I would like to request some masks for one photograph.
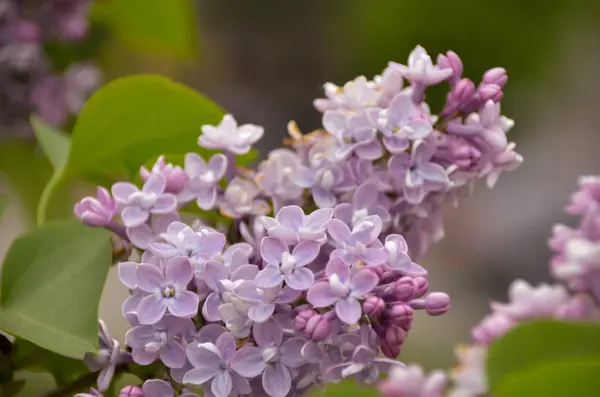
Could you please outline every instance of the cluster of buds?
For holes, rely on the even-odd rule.
[[[483,177],[492,186],[502,171],[515,169],[522,160],[504,136],[513,123],[499,114],[499,104],[506,79],[504,69],[491,69],[476,90],[468,79],[461,79],[462,65],[455,53],[440,55],[435,66],[423,48],[417,47],[411,54],[407,66],[393,63],[371,81],[362,76],[340,87],[325,84],[326,98],[314,101],[317,109],[323,112],[323,129],[304,135],[290,122],[288,147],[274,150],[253,171],[236,167],[235,156],[247,153],[265,133],[259,125],[240,125],[228,114],[218,126],[204,125],[198,143],[202,148],[222,151],[205,160],[195,153],[188,153],[182,166],[168,164],[161,156],[151,170],[141,167],[142,187],[120,181],[107,190],[99,187],[97,197],[86,197],[74,207],[76,216],[85,224],[109,229],[137,251],[139,260],[118,263],[120,279],[131,293],[121,310],[132,326],[125,338],[130,356],[114,353],[114,346],[88,358],[94,369],[114,367],[127,359],[143,366],[159,361],[170,376],[166,379],[154,379],[123,391],[122,395],[173,397],[175,392],[191,397],[195,386],[203,385],[204,395],[219,397],[243,395],[279,397],[304,395],[308,388],[350,378],[369,384],[377,381],[381,373],[394,373],[405,365],[396,360],[411,328],[416,309],[435,316],[443,314],[451,307],[448,294],[428,291],[427,271],[412,260],[424,253],[429,244],[442,236],[441,211],[443,203],[460,198],[461,192]],[[433,116],[424,100],[427,87],[447,81],[451,87],[447,103],[439,116]],[[190,206],[220,213],[222,222],[210,223],[203,218],[187,222]],[[109,386],[105,374],[97,385],[100,393]],[[439,378],[430,382],[438,388]]]
[[[0,5],[0,102],[1,106],[0,123],[2,130],[28,137],[31,133],[28,124],[30,113],[36,113],[51,125],[62,126],[70,116],[79,113],[86,99],[100,85],[100,75],[98,69],[86,63],[71,64],[63,74],[55,74],[44,45],[54,43],[67,44],[85,39],[88,32],[88,9],[91,2],[87,0],[51,0],[43,1],[15,0],[1,0]]]

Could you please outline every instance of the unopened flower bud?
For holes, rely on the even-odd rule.
[[[428,288],[429,284],[427,279],[423,277],[416,277],[414,278],[413,279],[413,283],[415,287],[414,299],[423,296],[428,290]]]
[[[383,340],[380,345],[381,350],[383,354],[387,357],[391,359],[393,359],[397,358],[400,354],[401,349],[401,345],[395,345],[391,344],[384,340]]]
[[[159,173],[163,175],[166,181],[166,185],[165,192],[172,193],[177,193],[181,191],[189,178],[185,171],[181,167],[166,163],[163,156],[159,156],[151,171],[142,166],[139,173],[141,178],[146,182],[152,174]]]
[[[406,327],[410,328],[414,317],[414,310],[409,306],[400,302],[389,307],[385,311],[385,315],[388,320],[395,325],[400,326],[406,329]]]
[[[364,313],[368,316],[375,317],[380,316],[383,311],[385,307],[385,302],[380,297],[374,296],[370,296],[363,302],[363,309]]]
[[[75,216],[85,224],[89,226],[107,226],[112,220],[116,214],[117,210],[117,202],[111,197],[109,192],[105,188],[98,187],[96,197],[85,197],[80,202],[75,205],[74,210]]]
[[[119,397],[144,397],[144,393],[142,389],[140,387],[136,386],[125,386],[119,393]]]
[[[304,330],[304,334],[310,339],[314,341],[322,341],[326,339],[331,333],[332,328],[332,324],[330,320],[323,315],[316,314],[311,317],[307,322]]]
[[[301,310],[296,316],[294,319],[294,326],[298,331],[302,332],[306,329],[308,321],[314,316],[318,315],[319,314],[315,311],[310,309],[304,309],[306,310]]]
[[[479,96],[481,104],[483,104],[489,100],[491,100],[494,102],[498,102],[503,98],[503,93],[501,87],[495,84],[481,84],[478,89],[477,92]]]
[[[445,313],[449,310],[450,306],[450,298],[447,294],[440,292],[433,292],[428,295],[425,299],[425,307],[428,314],[434,316],[441,315]]]
[[[32,43],[37,42],[40,38],[40,30],[37,24],[33,23],[29,21],[20,21],[14,25],[12,31],[15,38],[18,42],[25,43]]]
[[[472,98],[475,92],[475,84],[469,79],[463,78],[454,86],[449,94],[449,99],[455,102],[459,105],[468,103]]]
[[[500,67],[496,67],[489,70],[483,75],[482,81],[487,84],[494,84],[502,88],[504,87],[507,82],[508,78],[507,73],[505,69]]]
[[[449,80],[450,84],[456,83],[461,76],[463,72],[463,64],[460,58],[457,54],[452,51],[449,51],[444,54],[439,54],[437,58],[437,66],[442,69],[452,69],[452,75]]]
[[[395,282],[393,289],[394,298],[400,301],[408,302],[413,298],[418,288],[415,285],[414,279],[410,277],[403,277]]]

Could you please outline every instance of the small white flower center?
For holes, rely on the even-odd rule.
[[[332,171],[331,170],[327,170],[322,174],[321,181],[321,186],[325,189],[330,190],[333,186],[334,180],[334,176]]]
[[[203,182],[207,184],[213,184],[215,181],[215,175],[212,171],[208,171],[201,175],[199,179]]]
[[[388,254],[389,260],[391,263],[395,262],[397,256],[398,246],[394,241],[387,241],[384,246]]]
[[[289,272],[294,269],[297,262],[295,257],[291,254],[289,252],[285,252],[282,257],[281,270],[285,273]]]
[[[279,358],[279,356],[278,347],[270,347],[263,350],[262,351],[262,356],[265,363],[276,362]]]
[[[349,288],[345,285],[342,283],[340,278],[337,274],[333,274],[329,279],[330,288],[336,295],[341,297],[346,296],[349,292]]]
[[[169,285],[162,288],[161,293],[164,298],[171,298],[175,296],[175,289],[174,287]]]
[[[364,218],[368,216],[368,212],[367,209],[363,209],[360,209],[354,212],[352,218],[352,223],[353,225],[364,219]]]

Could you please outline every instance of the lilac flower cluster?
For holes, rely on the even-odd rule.
[[[482,319],[471,331],[472,344],[459,346],[456,353],[460,366],[450,374],[454,384],[448,395],[452,397],[482,397],[488,394],[488,385],[485,370],[488,346],[520,323],[537,318],[549,318],[580,321],[600,321],[600,295],[598,265],[600,261],[600,236],[598,227],[600,219],[600,177],[588,176],[580,178],[578,191],[573,194],[571,202],[566,209],[569,214],[580,215],[579,226],[575,229],[559,224],[554,227],[552,236],[549,241],[549,246],[556,254],[550,262],[551,273],[559,283],[553,284],[541,284],[535,287],[522,280],[516,280],[510,285],[508,293],[509,303],[491,302],[491,313]],[[425,377],[418,366],[395,369],[388,380],[381,383],[378,388],[387,397],[441,397],[447,386],[447,377],[439,372],[432,373],[429,378]]]
[[[1,130],[27,137],[31,134],[28,124],[30,113],[37,113],[48,123],[59,126],[65,123],[69,115],[78,114],[87,97],[100,85],[100,75],[98,70],[90,64],[84,63],[72,64],[63,74],[56,74],[53,70],[43,45],[54,43],[68,44],[85,39],[88,31],[88,9],[91,2],[87,0],[49,0],[45,1],[11,0],[3,0],[0,4],[0,102],[1,106],[0,119]]]
[[[142,188],[126,182],[115,183],[109,191],[99,187],[97,197],[87,197],[75,206],[75,215],[86,225],[107,228],[135,248],[130,261],[118,263],[120,279],[131,293],[121,310],[132,326],[125,339],[132,361],[143,366],[158,361],[170,372],[169,382],[158,380],[122,391],[122,395],[169,396],[185,387],[203,386],[205,396],[225,397],[250,394],[277,397],[301,395],[311,387],[351,378],[366,383],[375,383],[383,372],[402,378],[404,365],[396,360],[411,328],[416,309],[434,316],[444,314],[450,307],[448,294],[428,291],[427,271],[412,260],[425,252],[430,242],[442,236],[441,211],[443,203],[456,200],[464,189],[483,177],[492,186],[502,171],[514,169],[522,160],[504,136],[513,123],[499,114],[499,103],[507,76],[503,69],[491,69],[477,88],[469,79],[461,79],[462,65],[455,53],[440,55],[436,66],[420,46],[411,53],[407,66],[393,63],[371,81],[362,76],[340,87],[325,84],[326,98],[314,102],[323,115],[324,128],[303,136],[292,121],[288,148],[273,150],[255,171],[236,167],[234,156],[247,153],[265,133],[259,125],[240,125],[228,114],[218,126],[204,126],[197,143],[204,148],[220,151],[207,160],[188,152],[182,165],[169,164],[161,156],[151,170],[141,167]],[[451,85],[447,103],[439,116],[433,116],[424,100],[427,87],[446,81]],[[413,386],[437,390],[446,382],[437,375],[428,380],[417,368],[404,369],[423,378]],[[218,210],[220,222],[205,216],[188,223],[196,205],[202,214]],[[98,385],[100,393],[106,388],[103,376]],[[118,361],[104,359],[105,369]]]

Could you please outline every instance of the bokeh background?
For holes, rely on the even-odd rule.
[[[421,262],[430,272],[432,289],[448,292],[453,299],[452,311],[440,318],[419,317],[400,358],[405,361],[418,361],[428,368],[453,366],[453,346],[469,340],[469,328],[486,313],[490,299],[505,300],[507,286],[516,277],[535,283],[548,281],[547,264],[549,253],[546,243],[553,222],[572,222],[562,211],[581,174],[600,174],[600,0],[505,0],[497,2],[458,0],[450,2],[431,0],[333,0],[277,1],[203,0],[195,2],[198,27],[192,38],[199,48],[196,59],[181,60],[134,51],[116,42],[106,41],[99,62],[108,80],[133,73],[161,73],[199,89],[233,114],[240,121],[264,125],[267,131],[259,147],[263,154],[281,144],[288,120],[296,120],[304,132],[319,127],[320,115],[312,108],[312,100],[321,95],[322,83],[329,81],[340,84],[361,74],[370,77],[380,72],[390,60],[405,62],[410,51],[419,43],[433,55],[451,49],[460,55],[465,65],[465,76],[477,81],[485,70],[498,65],[507,68],[510,82],[504,90],[503,113],[517,122],[511,136],[526,160],[517,172],[505,174],[493,190],[478,185],[472,198],[464,201],[459,209],[446,209],[446,238],[429,252]],[[114,335],[122,338],[127,326],[120,316],[120,305],[126,294],[113,271],[105,288],[101,311]],[[0,254],[25,226],[18,207],[13,203],[0,222]],[[443,98],[434,92],[429,98],[434,109],[440,107]]]

